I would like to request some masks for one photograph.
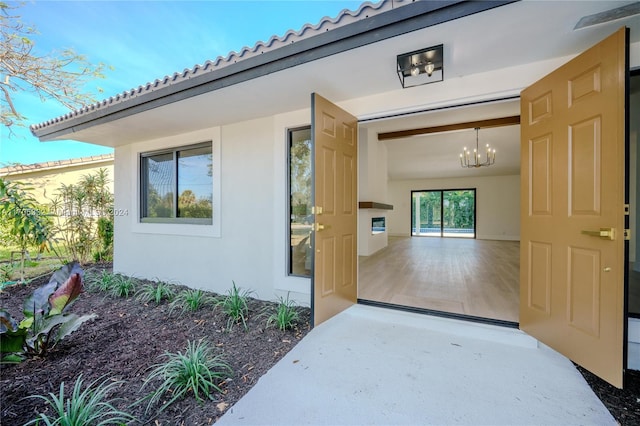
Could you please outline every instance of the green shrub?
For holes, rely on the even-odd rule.
[[[211,306],[215,304],[215,298],[207,292],[199,289],[186,289],[186,290],[179,292],[170,306],[170,314],[175,309],[179,307],[182,313],[189,312],[194,312],[206,306]]]
[[[133,295],[136,289],[136,281],[134,278],[128,277],[118,274],[114,274],[105,270],[102,270],[99,275],[91,271],[88,275],[87,280],[87,286],[90,292],[104,292],[109,294],[112,296],[126,298]]]
[[[223,311],[228,317],[227,325],[227,329],[231,330],[234,324],[242,323],[245,329],[247,328],[246,321],[248,314],[248,309],[247,300],[251,292],[247,290],[241,291],[233,281],[233,286],[232,287],[225,296],[221,296],[217,299],[216,306],[222,307]]]
[[[158,411],[162,411],[177,400],[192,392],[196,399],[201,402],[206,398],[213,399],[213,391],[222,392],[219,384],[233,374],[231,367],[226,363],[221,355],[214,355],[208,344],[202,340],[197,343],[188,341],[185,353],[180,352],[176,353],[165,352],[163,356],[167,361],[153,366],[150,375],[145,379],[142,388],[152,385],[158,379],[162,380],[159,386],[150,394],[139,402],[148,401],[147,412],[166,395],[170,394],[170,399],[162,405]]]
[[[114,223],[113,216],[108,217],[100,217],[97,222],[97,233],[99,240],[100,248],[92,254],[95,262],[102,261],[108,261],[112,260],[113,256]]]
[[[133,296],[136,290],[136,280],[133,278],[103,270],[98,274],[91,271],[87,274],[87,287],[89,291],[107,293],[114,297],[125,297]]]
[[[142,288],[138,290],[136,297],[138,300],[144,303],[154,302],[156,304],[160,304],[164,300],[171,300],[175,296],[175,292],[172,285],[161,281],[157,283],[151,283],[145,284]]]
[[[115,274],[108,291],[111,296],[117,297],[126,298],[133,295],[135,291],[136,284],[135,279],[121,275]]]
[[[299,314],[293,302],[289,300],[289,293],[286,298],[279,297],[278,304],[274,307],[268,307],[266,311],[268,316],[267,321],[267,327],[276,326],[281,330],[292,329],[297,323],[299,319]]]
[[[33,293],[23,304],[23,312],[25,317],[19,324],[5,309],[0,309],[0,353],[2,357],[2,362],[9,363],[20,362],[27,356],[44,356],[61,340],[79,328],[83,323],[96,317],[94,314],[81,316],[66,312],[83,290],[82,278],[83,272],[76,261],[64,266],[53,274],[48,284],[38,288]]]
[[[106,222],[113,223],[113,196],[110,192],[108,170],[101,168],[93,173],[84,175],[74,184],[67,185],[63,184],[58,188],[50,207],[53,212],[57,212],[54,228],[55,232],[63,246],[73,258],[84,264],[93,258],[100,260],[112,257],[112,245],[104,244],[109,242],[109,229],[113,227]],[[102,222],[103,235],[99,236],[101,223]]]
[[[50,249],[53,238],[53,226],[50,214],[45,213],[45,208],[37,202],[31,193],[33,188],[27,188],[23,183],[15,181],[8,181],[0,178],[0,242],[2,246],[19,248],[20,254],[20,280],[24,282],[25,266],[25,255],[30,247],[37,248],[39,252]]]
[[[86,274],[85,279],[86,287],[88,291],[93,292],[108,292],[112,285],[112,283],[115,278],[114,274],[111,273],[105,270],[98,272],[94,270],[89,270]]]
[[[0,281],[2,282],[6,282],[11,281],[12,278],[16,269],[15,265],[13,263],[9,262],[10,263],[5,263],[1,265],[0,266]]]
[[[64,381],[61,383],[58,396],[49,392],[49,396],[37,395],[29,397],[43,400],[54,411],[51,415],[40,413],[37,418],[33,419],[25,425],[38,425],[42,422],[47,425],[74,426],[97,425],[122,425],[135,419],[135,417],[125,412],[116,409],[113,405],[117,400],[107,398],[108,394],[123,382],[116,382],[106,379],[98,384],[95,380],[82,391],[82,375],[80,375],[75,382],[71,396],[65,397]]]

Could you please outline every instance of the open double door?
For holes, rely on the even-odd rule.
[[[627,29],[622,29],[521,92],[521,196],[520,325],[521,329],[618,387],[622,387],[625,364],[626,317],[625,302],[625,230],[628,226],[628,211],[625,207],[625,182],[627,51]],[[315,93],[312,97],[312,122],[315,218],[313,286],[312,300],[313,322],[317,325],[355,303],[357,297],[357,119]]]

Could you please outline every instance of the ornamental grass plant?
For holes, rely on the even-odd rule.
[[[65,383],[61,382],[58,395],[50,392],[48,396],[40,395],[34,395],[29,397],[43,400],[47,406],[51,409],[51,413],[41,413],[24,426],[45,424],[49,426],[121,425],[134,421],[135,417],[128,413],[115,408],[116,399],[110,399],[109,394],[123,382],[106,378],[98,383],[99,379],[91,383],[83,389],[83,383],[82,374],[76,380],[71,395],[65,395]]]
[[[151,372],[144,382],[142,388],[151,387],[156,387],[147,397],[143,398],[141,402],[148,400],[146,411],[159,404],[165,397],[169,398],[157,410],[161,412],[177,400],[192,392],[197,401],[203,402],[205,398],[213,399],[214,392],[222,392],[221,384],[233,375],[232,369],[225,361],[221,354],[214,354],[212,349],[206,341],[202,339],[198,342],[188,341],[186,351],[177,353],[165,352],[162,356],[167,361],[154,365]],[[160,380],[159,386],[154,384]]]

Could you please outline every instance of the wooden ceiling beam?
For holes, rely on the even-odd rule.
[[[382,133],[378,133],[378,140],[387,140],[405,138],[412,136],[435,133],[466,129],[484,128],[508,126],[520,124],[520,115],[516,116],[502,117],[501,118],[482,120],[445,125],[406,130]]]

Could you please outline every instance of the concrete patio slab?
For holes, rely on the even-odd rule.
[[[616,425],[616,422],[569,360],[519,330],[360,305],[355,305],[312,330],[237,403],[217,423],[221,425],[581,425]]]

